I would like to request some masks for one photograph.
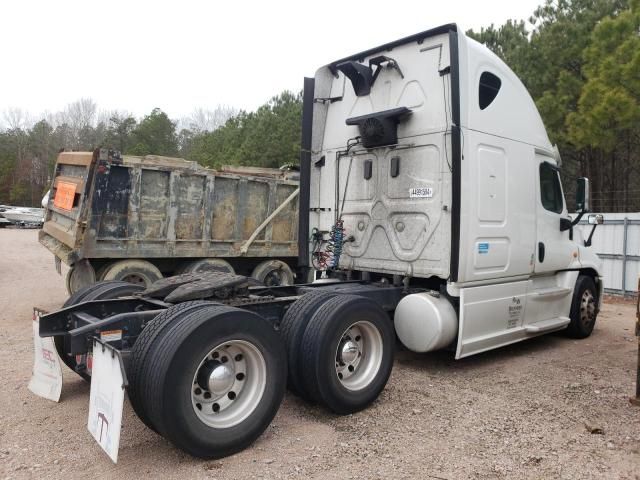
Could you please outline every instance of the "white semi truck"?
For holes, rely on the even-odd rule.
[[[330,63],[305,80],[299,215],[299,277],[310,282],[291,286],[255,286],[245,276],[217,273],[192,273],[163,279],[146,288],[121,282],[102,282],[76,292],[61,310],[39,318],[39,338],[53,337],[60,359],[81,376],[92,381],[92,392],[107,383],[95,362],[95,346],[121,360],[123,381],[134,410],[149,427],[192,455],[209,458],[231,455],[253,442],[273,419],[288,385],[292,392],[341,414],[365,409],[382,391],[392,369],[396,338],[408,349],[418,352],[449,348],[456,359],[560,329],[576,339],[590,336],[603,295],[599,261],[569,216],[559,177],[560,156],[550,142],[532,99],[520,81],[499,58],[451,24],[436,28]],[[577,217],[588,212],[588,180],[578,180]],[[603,219],[590,215],[593,228]]]

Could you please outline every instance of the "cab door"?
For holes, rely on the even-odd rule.
[[[573,255],[576,250],[575,245],[569,236],[570,230],[560,231],[560,224],[561,218],[569,218],[560,181],[559,171],[553,160],[543,155],[536,154],[538,166],[537,173],[538,178],[537,185],[538,195],[536,212],[537,238],[535,253],[535,262],[534,271],[536,275],[545,274],[551,274],[569,267],[573,259]]]

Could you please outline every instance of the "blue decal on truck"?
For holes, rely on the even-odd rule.
[[[478,243],[478,253],[481,254],[488,254],[489,250],[489,243]]]

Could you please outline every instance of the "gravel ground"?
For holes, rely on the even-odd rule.
[[[340,418],[288,395],[274,422],[252,447],[232,457],[216,461],[201,461],[183,454],[146,427],[134,415],[129,405],[125,404],[119,463],[115,466],[99,448],[86,429],[89,386],[65,368],[62,399],[58,405],[36,397],[26,389],[32,365],[31,308],[56,309],[65,299],[64,281],[55,272],[52,255],[37,243],[36,230],[0,230],[0,299],[0,377],[4,382],[0,394],[0,478],[137,478],[142,477],[239,479],[244,478],[418,478],[422,479],[495,478],[640,478],[640,408],[629,405],[628,398],[634,391],[636,344],[634,334],[634,305],[627,303],[607,303],[591,338],[579,342],[557,335],[550,335],[456,362],[447,352],[422,355],[400,351],[388,386],[377,402],[364,412]]]

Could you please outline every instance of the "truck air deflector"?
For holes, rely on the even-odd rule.
[[[358,96],[364,96],[370,93],[373,82],[373,75],[370,67],[361,64],[354,61],[348,61],[337,65],[336,64],[336,69],[342,72],[351,82],[357,97]]]
[[[452,120],[451,133],[452,155],[452,183],[451,236],[450,271],[450,280],[455,283],[458,279],[459,267],[461,195],[461,178],[462,158],[461,139],[460,116],[460,73],[457,29],[454,24],[449,31],[449,35],[451,86],[451,114]]]
[[[411,114],[411,110],[406,107],[400,107],[379,112],[346,119],[346,125],[357,125],[359,130],[363,146],[366,148],[370,148],[397,144],[398,139],[397,130],[398,124],[402,119]]]
[[[310,170],[311,168],[311,158],[312,136],[313,112],[315,82],[314,78],[305,77],[304,81],[303,96],[302,130],[301,139],[300,168],[299,216],[298,229],[298,267],[305,268],[309,266],[309,217],[311,178]]]
[[[357,97],[369,95],[372,87],[383,68],[388,68],[395,69],[403,80],[404,76],[398,64],[394,59],[384,55],[379,55],[369,60],[368,67],[355,61],[351,60],[337,64],[333,70],[334,74],[337,70],[343,73],[351,82],[355,93]]]

